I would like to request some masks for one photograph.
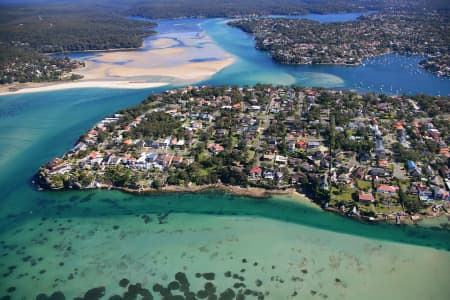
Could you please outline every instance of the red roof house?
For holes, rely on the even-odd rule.
[[[388,194],[392,195],[396,193],[398,191],[398,187],[385,185],[379,185],[377,188],[377,192],[380,193]]]
[[[359,202],[366,203],[372,203],[376,200],[375,199],[371,193],[365,193],[362,191],[360,191],[359,194]]]

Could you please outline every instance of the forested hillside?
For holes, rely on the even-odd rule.
[[[19,82],[42,81],[52,81],[64,79],[78,79],[77,75],[69,76],[64,75],[81,65],[77,62],[62,58],[51,58],[44,55],[46,53],[127,48],[136,48],[141,46],[144,37],[156,33],[150,29],[157,24],[151,22],[133,21],[111,10],[105,10],[92,4],[93,6],[64,3],[54,4],[40,3],[35,5],[19,4],[11,4],[0,6],[0,84]]]

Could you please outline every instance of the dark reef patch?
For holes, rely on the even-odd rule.
[[[223,290],[219,291],[217,286],[212,282],[217,278],[216,274],[212,272],[197,273],[193,275],[200,280],[204,280],[204,284],[202,289],[195,291],[191,290],[188,276],[183,272],[177,272],[174,276],[174,280],[167,283],[155,283],[152,287],[152,292],[157,294],[162,297],[156,297],[169,300],[193,300],[198,299],[221,300],[254,298],[262,299],[270,293],[247,288],[243,277],[230,271],[224,272],[224,277],[228,278],[232,277],[239,280]],[[109,297],[110,300],[129,300],[133,299],[154,300],[153,294],[140,283],[131,284],[128,278],[122,278],[117,284],[124,289],[123,294]],[[75,300],[97,300],[103,298],[106,293],[106,287],[96,287],[87,291],[84,296],[75,298]],[[49,297],[45,294],[39,294],[35,300],[65,300],[65,296],[60,292],[56,292]],[[262,286],[262,281],[258,279],[255,282],[257,287]]]

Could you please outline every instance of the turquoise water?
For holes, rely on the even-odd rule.
[[[66,299],[81,297],[91,288],[106,287],[104,300],[115,294],[121,295],[127,290],[118,284],[125,277],[133,284],[140,283],[158,299],[162,298],[151,288],[157,283],[167,286],[179,271],[186,275],[190,291],[200,291],[212,275],[197,277],[196,273],[214,273],[213,285],[217,295],[230,288],[236,291],[249,289],[246,299],[257,299],[251,294],[262,295],[267,299],[449,299],[448,274],[450,267],[450,232],[439,228],[441,224],[449,224],[447,219],[434,220],[421,227],[401,227],[363,224],[321,211],[307,202],[289,198],[253,199],[217,193],[155,195],[135,196],[113,191],[55,192],[37,192],[30,186],[30,179],[38,167],[69,149],[77,138],[105,115],[140,102],[148,94],[163,89],[141,90],[76,89],[63,91],[0,96],[0,296],[10,295],[12,299],[34,299],[40,293],[64,292]],[[277,83],[298,82],[300,77],[292,75],[297,67],[277,66],[264,54],[253,49],[248,35],[241,41],[242,33],[221,25],[223,20],[202,20],[201,26],[216,42],[220,40],[224,49],[234,54],[239,53],[238,62],[210,79],[211,84],[245,84],[257,79]],[[305,77],[305,83],[313,77],[322,83],[337,84],[347,72],[355,72],[353,68],[319,67],[324,69],[320,73],[313,67]],[[371,68],[387,73],[381,57]],[[341,76],[324,70],[341,70]],[[426,82],[416,88],[427,90]],[[392,60],[410,59],[394,56]],[[429,75],[417,74],[417,78]],[[448,85],[445,81],[440,90]]]
[[[204,83],[211,84],[220,84],[224,82],[237,85],[247,84],[252,85],[259,82],[288,85],[293,84],[304,86],[310,86],[332,88],[341,88],[390,94],[404,94],[427,93],[437,95],[450,95],[450,79],[438,77],[418,67],[418,62],[424,57],[416,56],[406,56],[391,54],[364,60],[364,65],[351,67],[331,65],[320,65],[292,66],[279,64],[275,62],[264,52],[255,49],[253,37],[237,29],[225,25],[227,20],[207,20],[202,26],[209,36],[226,51],[234,55],[238,59],[236,63],[218,73]]]
[[[267,53],[258,50],[253,47],[255,43],[252,36],[243,32],[239,29],[227,26],[228,19],[179,19],[175,20],[158,20],[158,26],[155,30],[161,35],[147,38],[144,44],[144,50],[151,48],[151,42],[159,37],[168,37],[178,42],[172,47],[184,47],[183,42],[176,38],[180,35],[195,38],[198,34],[205,33],[210,37],[223,49],[235,57],[235,63],[219,72],[201,84],[220,85],[224,84],[241,85],[252,85],[258,83],[267,83],[289,85],[294,84],[302,86],[350,89],[365,92],[373,92],[389,94],[409,94],[424,93],[436,95],[450,95],[450,79],[436,76],[420,68],[417,64],[425,57],[419,56],[410,56],[391,54],[365,59],[362,66],[314,65],[299,66],[285,65],[274,62]],[[352,13],[348,14],[317,15],[313,14],[298,17],[324,22],[338,22],[354,20],[365,13]],[[80,53],[75,53],[74,58],[80,58]],[[144,19],[146,18],[133,17],[132,19]]]

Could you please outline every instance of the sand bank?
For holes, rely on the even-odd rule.
[[[155,40],[150,43],[153,48],[164,48],[173,47],[177,45],[178,43],[176,40],[168,38],[160,38]]]
[[[0,96],[5,95],[29,93],[64,90],[67,89],[92,88],[102,88],[125,89],[143,89],[159,87],[163,86],[168,85],[168,83],[160,82],[155,83],[151,82],[143,82],[121,81],[87,81],[79,80],[81,81],[61,82],[30,83],[22,84],[15,84],[3,86],[0,86]]]
[[[83,75],[83,79],[76,81],[60,81],[56,82],[16,84],[0,86],[0,95],[15,93],[28,93],[80,88],[118,88],[139,89],[152,88],[171,84],[178,85],[190,84],[205,80],[234,62],[235,58],[223,50],[206,35],[198,35],[194,40],[189,34],[165,35],[151,41],[153,48],[147,49],[143,48],[136,50],[99,52],[92,56],[84,59],[86,67],[74,70],[75,74]],[[201,61],[206,57],[215,59],[209,61]],[[175,46],[175,44],[182,44],[182,46]]]

